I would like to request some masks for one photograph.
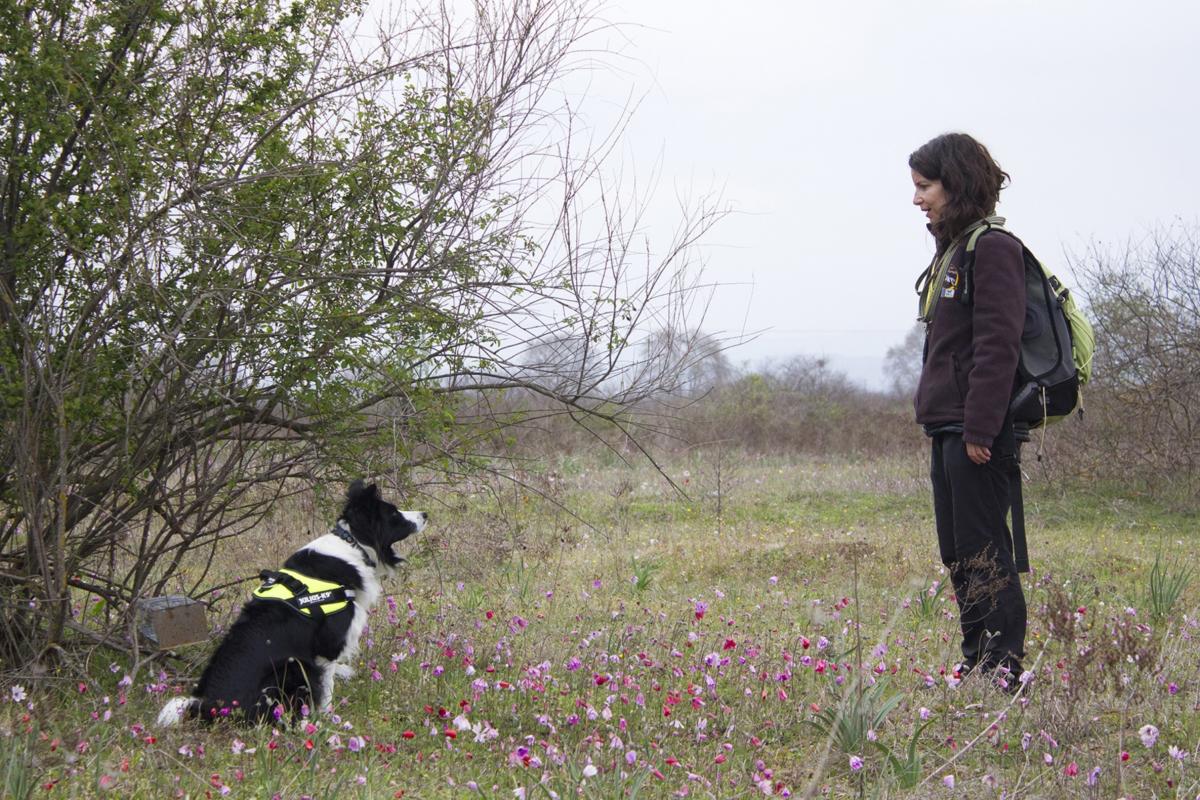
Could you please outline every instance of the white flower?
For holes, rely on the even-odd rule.
[[[594,765],[589,763],[583,769],[582,773],[585,778],[589,778],[593,777],[598,773],[598,769]]]
[[[1152,748],[1155,744],[1159,735],[1159,731],[1154,725],[1146,724],[1139,729],[1139,736],[1145,748]]]
[[[13,702],[20,703],[24,701],[27,697],[26,689],[21,685],[15,685],[11,687],[11,697]]]

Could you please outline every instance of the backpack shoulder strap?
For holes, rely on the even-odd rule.
[[[980,238],[985,234],[993,231],[1005,234],[1017,241],[1021,246],[1023,251],[1027,250],[1019,238],[1004,226],[1005,221],[1004,217],[994,215],[986,218],[975,228],[970,233],[966,241],[964,257],[959,269],[962,281],[962,289],[958,298],[960,303],[970,306],[973,302],[973,269],[977,244]]]

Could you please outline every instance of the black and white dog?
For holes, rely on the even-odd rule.
[[[297,712],[303,703],[318,711],[331,705],[334,676],[348,677],[354,672],[349,663],[355,656],[369,610],[380,598],[380,576],[390,574],[402,560],[394,551],[395,544],[425,528],[427,513],[402,511],[381,499],[377,486],[356,481],[349,487],[345,507],[335,528],[290,556],[279,572],[263,572],[266,582],[247,603],[212,656],[190,697],[173,698],[159,713],[158,725],[169,726],[188,716],[207,720],[229,716],[255,722]]]

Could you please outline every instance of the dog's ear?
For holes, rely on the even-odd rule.
[[[347,501],[354,502],[365,499],[378,499],[378,490],[375,484],[366,484],[363,480],[359,479],[350,484],[347,493]]]

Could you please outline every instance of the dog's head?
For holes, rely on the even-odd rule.
[[[404,560],[395,552],[394,546],[405,538],[422,530],[425,526],[428,516],[426,512],[402,511],[382,499],[375,484],[366,484],[360,479],[350,485],[342,517],[348,525],[352,534],[362,546],[377,553],[379,562],[389,568],[393,568]]]

